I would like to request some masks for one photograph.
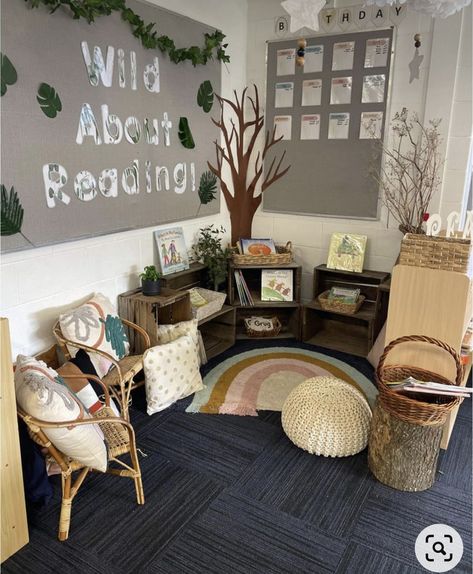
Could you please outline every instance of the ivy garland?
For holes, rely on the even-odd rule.
[[[190,60],[194,66],[200,64],[204,65],[213,58],[214,50],[218,60],[225,63],[230,61],[230,57],[226,54],[225,49],[228,44],[221,44],[226,35],[217,30],[212,34],[204,33],[205,43],[203,48],[192,46],[188,48],[176,48],[174,41],[166,35],[157,36],[157,31],[153,30],[155,23],[146,24],[141,17],[126,5],[125,0],[25,0],[33,8],[37,8],[42,4],[49,8],[51,14],[62,6],[69,8],[74,19],[85,18],[89,24],[95,21],[96,17],[108,15],[116,11],[120,12],[122,19],[130,24],[134,36],[140,39],[144,49],[158,49],[168,54],[171,61],[176,64],[183,61]]]

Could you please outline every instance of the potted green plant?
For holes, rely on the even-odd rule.
[[[233,251],[228,247],[222,247],[223,235],[225,234],[225,230],[221,225],[219,229],[212,224],[201,229],[197,242],[192,248],[196,256],[203,264],[207,266],[209,278],[209,287],[218,291],[221,284],[225,282],[228,272],[228,259]]]
[[[143,295],[149,296],[153,296],[161,294],[161,280],[162,274],[158,272],[155,266],[151,265],[152,266],[145,266],[144,271],[140,275],[142,286],[142,291]]]

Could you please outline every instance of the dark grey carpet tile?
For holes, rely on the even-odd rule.
[[[403,561],[417,565],[414,550],[415,540],[422,529],[431,524],[444,523],[453,527],[461,534],[464,545],[464,558],[456,571],[471,573],[471,523],[472,519],[471,502],[471,495],[437,482],[432,489],[417,493],[401,492],[378,483],[373,488],[358,518],[353,535],[353,540],[364,544],[389,556],[396,558],[403,557]]]
[[[165,549],[168,543],[180,534],[181,529],[198,516],[220,492],[221,487],[206,477],[178,467],[156,455],[151,455],[142,460],[142,470],[144,478],[145,505],[137,506],[134,494],[133,481],[122,478],[104,476],[99,484],[83,493],[82,500],[78,500],[73,513],[73,526],[71,530],[71,538],[74,544],[91,547],[99,554],[105,562],[121,568],[126,572],[141,572],[144,565]],[[114,487],[109,481],[114,479]]]
[[[385,555],[382,548],[377,551],[362,545],[351,542],[349,545],[336,571],[336,574],[422,574],[426,572],[419,563],[417,567],[402,562],[402,557],[398,560]]]
[[[357,517],[360,508],[373,484],[369,477],[365,452],[353,457],[337,459],[310,455],[294,445],[284,436],[278,443],[265,449],[263,454],[244,473],[236,485],[245,493],[266,504],[303,520],[337,536],[345,536],[349,534]]]
[[[233,490],[227,490],[214,500],[206,512],[160,556],[159,560],[148,566],[149,572],[164,574],[281,574],[327,573],[333,572],[338,564],[346,546],[342,541],[323,533],[301,521],[253,500]]]
[[[261,410],[263,411],[258,411],[258,417],[265,422],[278,426],[280,429],[281,425],[281,412],[267,411]]]
[[[448,449],[441,452],[439,459],[437,481],[441,483],[468,493],[472,493],[471,452],[472,454],[472,442],[471,421],[458,418],[455,425]]]
[[[283,431],[272,424],[265,423],[256,417],[223,416],[196,414],[173,413],[173,415],[153,433],[140,440],[140,447],[146,452],[151,450],[159,453],[174,463],[207,475],[226,485],[231,484],[265,447],[279,439]]]
[[[62,543],[45,533],[30,527],[30,542],[22,550],[6,561],[2,563],[1,570],[3,574],[45,574],[57,573],[80,574],[125,574],[120,568],[113,568],[90,548],[83,548],[68,542]]]

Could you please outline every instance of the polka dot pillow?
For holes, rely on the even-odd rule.
[[[185,335],[171,342],[148,349],[145,353],[143,358],[147,404],[147,413],[150,415],[165,409],[176,401],[204,388],[198,365],[198,356],[194,339],[189,335]]]

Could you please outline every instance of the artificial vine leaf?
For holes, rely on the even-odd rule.
[[[51,86],[45,83],[41,83],[38,91],[37,100],[44,114],[51,119],[56,117],[58,112],[62,111],[62,104],[58,94],[55,89]]]
[[[1,217],[0,234],[3,236],[13,235],[20,232],[23,220],[24,210],[20,203],[18,196],[13,187],[11,188],[9,194],[7,191],[3,183],[0,187],[1,199]]]
[[[179,121],[179,128],[178,135],[181,143],[185,148],[190,149],[195,148],[195,143],[186,117],[181,117]]]
[[[0,52],[1,66],[0,96],[4,96],[7,91],[7,86],[15,84],[17,80],[17,73],[15,68],[9,58],[4,54]]]
[[[125,343],[128,343],[128,339],[124,329],[122,321],[119,317],[108,314],[106,317],[105,321],[100,317],[100,322],[104,323],[106,340],[109,342],[116,353],[119,359],[124,357],[126,353]]]
[[[197,101],[198,105],[202,108],[205,113],[209,113],[213,105],[214,97],[214,93],[211,81],[207,80],[200,84],[197,95]]]
[[[210,171],[204,171],[201,176],[198,193],[201,204],[203,205],[207,204],[216,199],[217,189],[217,177]]]
[[[167,53],[171,61],[176,64],[188,60],[195,66],[199,64],[204,65],[216,55],[217,60],[225,63],[231,61],[225,50],[228,44],[222,44],[225,34],[218,30],[211,34],[204,33],[204,47],[192,46],[188,48],[176,48],[174,41],[166,35],[158,36],[154,22],[146,24],[144,20],[129,7],[124,0],[25,0],[33,8],[37,8],[42,4],[49,8],[52,15],[60,8],[69,9],[73,18],[77,20],[83,18],[90,24],[95,21],[96,17],[113,14],[112,12],[120,12],[122,19],[130,25],[133,36],[141,40],[142,46],[147,49],[160,49],[163,53]]]

